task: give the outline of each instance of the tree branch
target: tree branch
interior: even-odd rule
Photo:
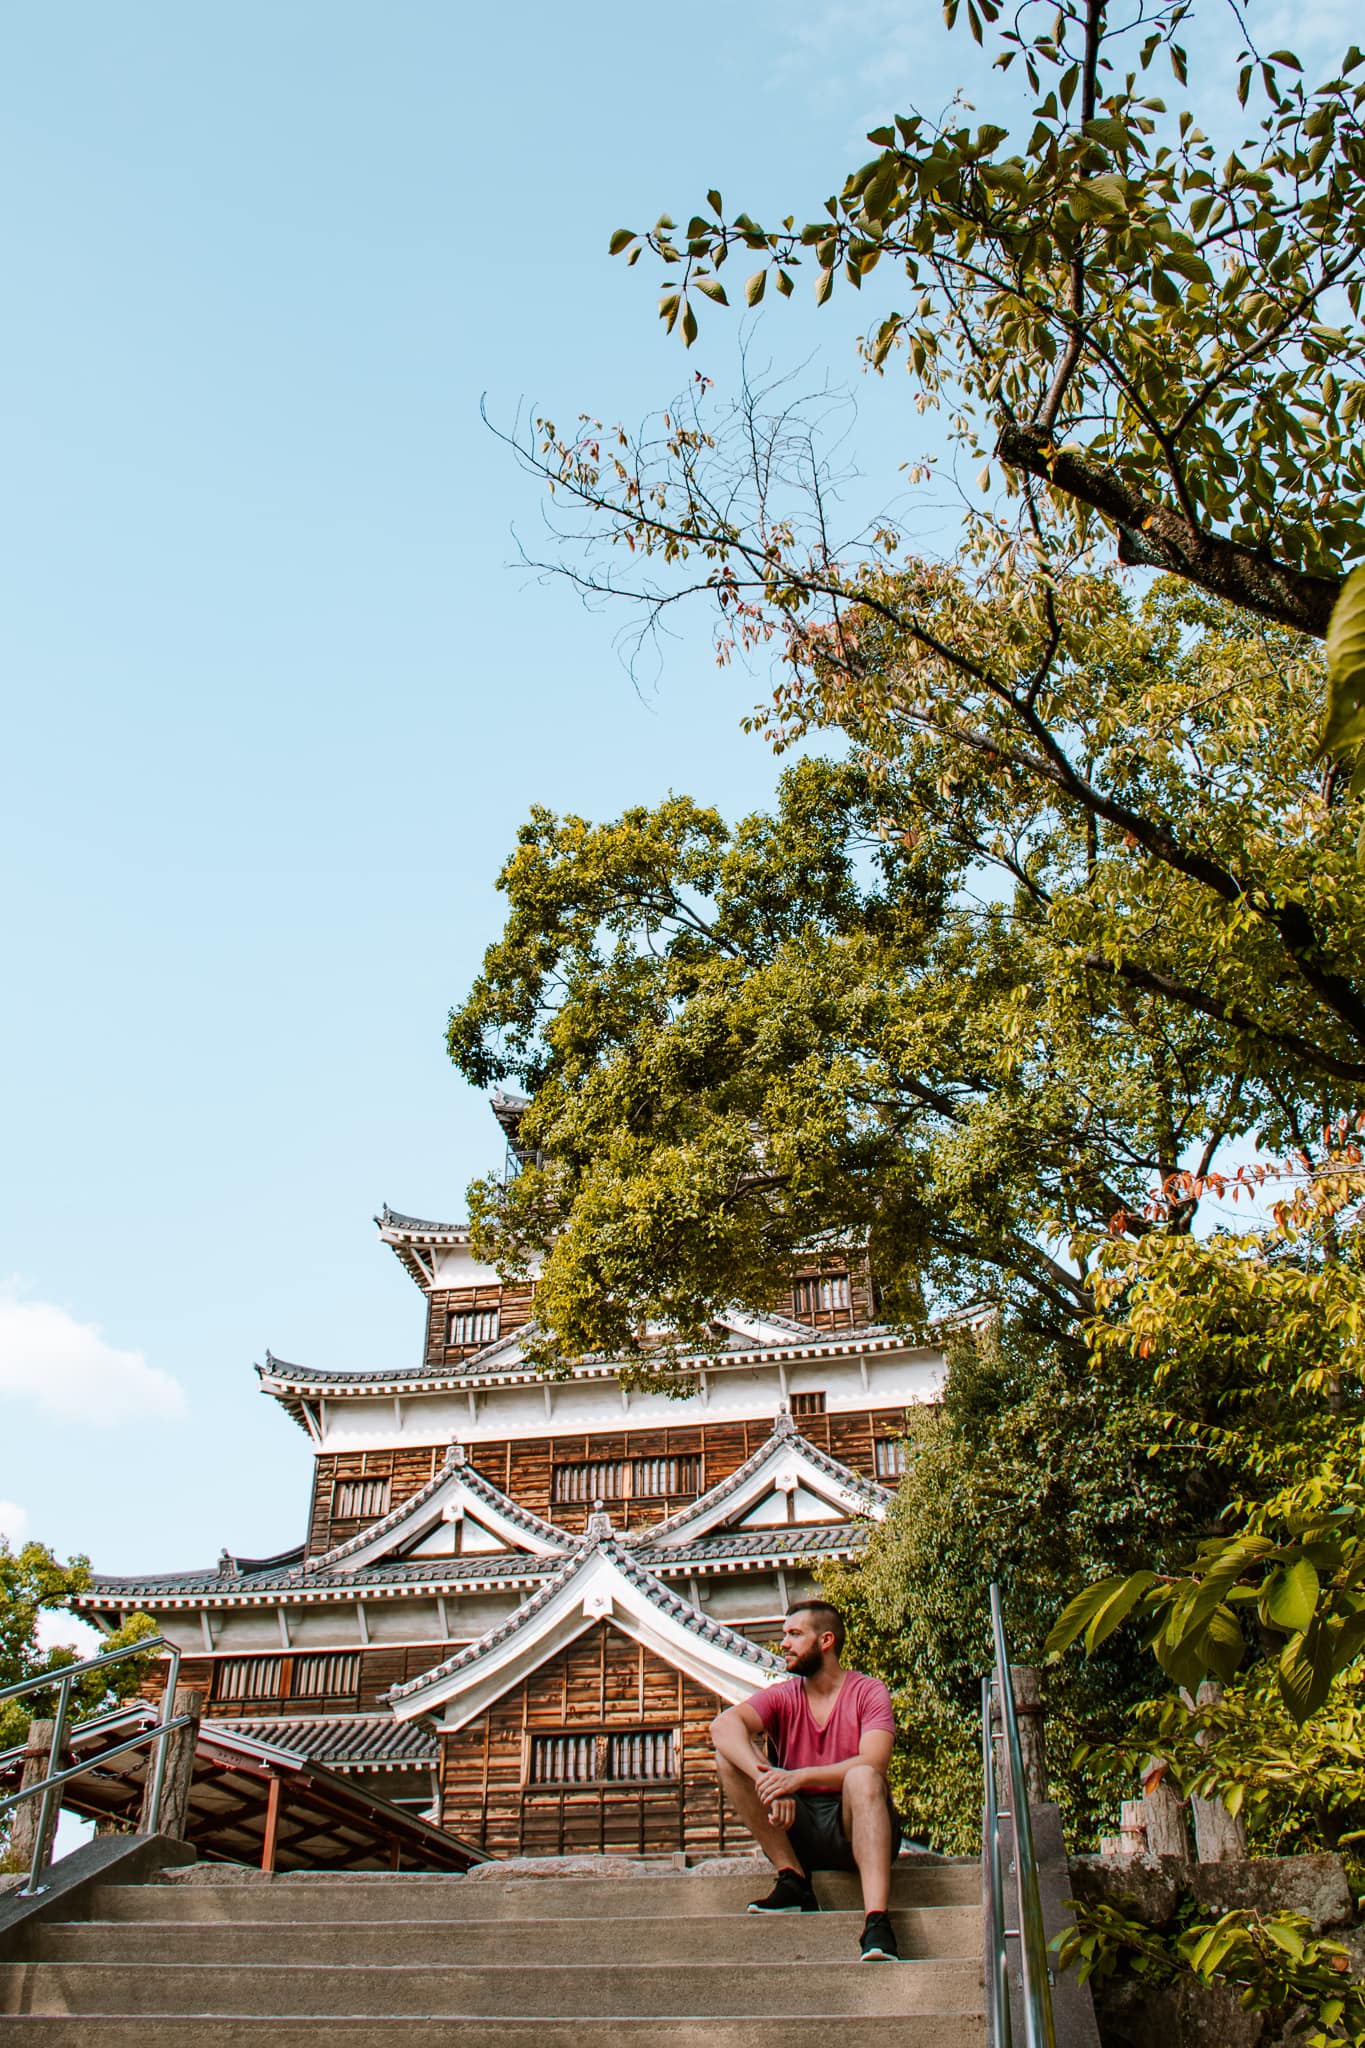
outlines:
[[[1149,501],[1110,467],[1090,462],[1080,450],[1056,447],[1047,429],[1007,423],[1000,434],[995,453],[1004,466],[1047,481],[1053,488],[1099,512],[1120,530],[1119,559],[1127,565],[1161,567],[1229,602],[1296,631],[1322,638],[1343,579],[1300,571],[1266,553],[1202,531],[1176,511]]]

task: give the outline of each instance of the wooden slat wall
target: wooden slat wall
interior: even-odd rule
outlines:
[[[457,1643],[433,1643],[425,1645],[369,1648],[360,1652],[359,1685],[351,1696],[304,1697],[292,1699],[286,1695],[222,1700],[214,1698],[213,1673],[219,1658],[182,1658],[179,1685],[199,1688],[205,1695],[207,1713],[216,1720],[316,1713],[373,1712],[381,1707],[390,1688],[420,1675],[453,1653]],[[149,1672],[139,1688],[140,1696],[159,1701],[164,1687],[165,1667],[160,1665]],[[261,1653],[280,1656],[283,1665],[290,1661],[290,1652]]]
[[[801,1276],[835,1277],[847,1274],[850,1280],[850,1305],[847,1309],[817,1310],[797,1309],[794,1283],[776,1305],[778,1311],[822,1330],[859,1327],[875,1321],[877,1304],[870,1271],[866,1263],[840,1256],[834,1256],[823,1260],[813,1260],[801,1269]]]
[[[468,1447],[470,1460],[480,1472],[525,1507],[573,1532],[585,1528],[591,1502],[557,1503],[552,1500],[552,1468],[555,1463],[691,1455],[699,1456],[699,1493],[733,1473],[771,1434],[772,1419],[759,1417],[746,1421],[593,1434],[567,1434],[474,1443]],[[390,1476],[392,1506],[396,1507],[425,1484],[446,1454],[446,1445],[317,1457],[309,1541],[310,1554],[316,1554],[358,1533],[363,1524],[331,1517],[332,1488],[338,1479]],[[875,1477],[874,1439],[902,1429],[905,1411],[899,1407],[801,1417],[798,1426],[807,1439],[866,1477]],[[690,1493],[676,1497],[609,1502],[613,1523],[619,1528],[644,1526],[663,1518],[696,1497]]]
[[[499,1335],[505,1335],[523,1326],[531,1319],[535,1283],[429,1290],[426,1359],[428,1364],[439,1365],[463,1359],[481,1346],[450,1346],[446,1341],[449,1315],[455,1311],[496,1308],[499,1312]]]
[[[600,1622],[455,1735],[444,1738],[441,1775],[443,1825],[497,1854],[641,1853],[683,1849],[718,1852],[748,1839],[720,1800],[708,1727],[722,1702],[606,1622]],[[647,1727],[675,1729],[679,1767],[677,1782],[560,1788],[527,1784],[532,1735],[580,1730],[631,1731]]]
[[[334,1487],[339,1481],[384,1478],[390,1481],[389,1509],[399,1507],[433,1477],[445,1457],[449,1445],[429,1445],[319,1456],[315,1461],[308,1541],[309,1555],[316,1555],[360,1533],[368,1525],[363,1518],[333,1516],[332,1509]]]

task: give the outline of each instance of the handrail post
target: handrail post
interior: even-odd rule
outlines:
[[[1056,2048],[1048,1973],[1046,1938],[1036,1880],[1036,1867],[1028,1793],[998,1584],[990,1586],[990,1604],[1002,1727],[1006,1757],[1018,1908],[1025,2024],[1029,2048]]]
[[[988,1943],[986,1983],[990,2048],[1012,2048],[1012,2022],[1008,1985],[999,1822],[993,1749],[992,1704],[992,1679],[988,1673],[982,1681],[983,1839],[983,1853]]]
[[[31,1897],[46,1889],[42,1881],[48,1871],[53,1833],[62,1802],[60,1788],[51,1782],[52,1775],[61,1770],[72,1680],[69,1672],[59,1680],[57,1706],[52,1726],[49,1780],[42,1792],[29,1875],[21,1895]]]
[[[158,1732],[154,1740],[154,1760],[152,1781],[145,1807],[148,1821],[147,1832],[156,1833],[160,1831],[161,1804],[163,1791],[169,1734],[167,1724],[175,1714],[175,1696],[180,1663],[180,1650],[174,1644],[170,1648],[169,1668],[163,1693]]]

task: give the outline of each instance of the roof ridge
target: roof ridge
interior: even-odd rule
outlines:
[[[798,1431],[788,1409],[781,1408],[769,1435],[743,1463],[687,1506],[660,1522],[643,1528],[636,1540],[642,1547],[687,1524],[739,1490],[772,1453],[775,1442],[803,1452],[820,1469],[866,1499],[870,1507],[886,1505],[893,1495],[818,1447]]]

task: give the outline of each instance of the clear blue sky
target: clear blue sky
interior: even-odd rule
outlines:
[[[41,1538],[116,1572],[274,1550],[300,1537],[309,1468],[305,1440],[254,1388],[263,1348],[324,1367],[372,1368],[415,1355],[421,1302],[368,1220],[382,1201],[422,1214],[459,1214],[467,1179],[499,1156],[495,1126],[444,1059],[443,1023],[498,929],[495,871],[532,801],[602,815],[678,788],[736,810],[764,800],[775,768],[737,726],[753,687],[713,668],[703,632],[672,650],[653,699],[640,701],[614,652],[615,622],[514,567],[513,527],[537,535],[537,493],[478,422],[480,394],[505,422],[527,398],[562,420],[583,409],[632,420],[671,397],[686,371],[653,317],[654,278],[606,259],[609,230],[691,207],[710,183],[755,213],[814,207],[862,150],[865,127],[913,101],[934,111],[978,62],[966,34],[946,36],[935,0],[726,4],[461,7],[443,0],[242,0],[232,7],[72,2],[11,14],[0,86],[7,319],[1,336],[5,951],[0,1259],[11,1351],[0,1362],[0,1494]],[[856,301],[763,317],[757,347],[853,386]],[[904,382],[864,387],[857,443],[887,475],[923,443]],[[733,384],[736,323],[714,319],[693,363]]]

